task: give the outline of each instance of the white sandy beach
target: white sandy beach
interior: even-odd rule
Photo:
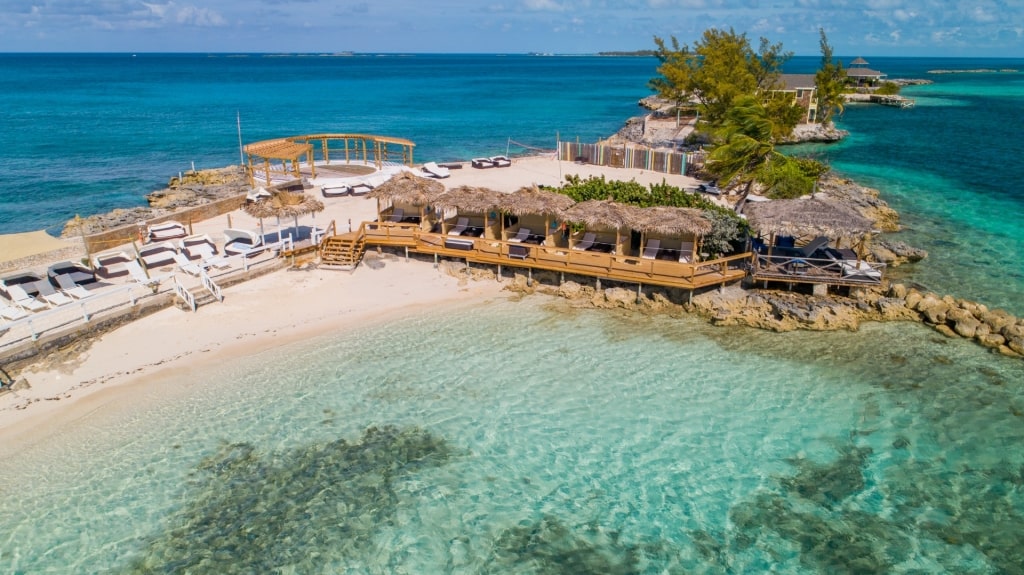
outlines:
[[[434,268],[429,262],[386,256],[384,268],[374,270],[364,264],[352,272],[323,270],[279,271],[233,286],[225,291],[225,301],[204,306],[194,313],[169,307],[99,337],[83,355],[56,368],[28,370],[20,374],[32,387],[0,396],[0,433],[12,439],[24,434],[38,438],[48,425],[72,420],[107,403],[134,393],[145,393],[146,382],[159,380],[158,374],[188,366],[251,355],[284,343],[372,322],[398,318],[421,307],[470,298],[499,297],[503,284],[496,282],[462,282]],[[481,186],[507,192],[532,184],[559,185],[567,175],[592,176],[650,184],[664,182],[689,189],[698,183],[691,178],[638,170],[609,168],[558,161],[550,157],[518,158],[510,168],[456,169],[443,181],[448,188],[464,185]],[[376,217],[376,202],[365,198],[345,197],[325,199],[325,211],[316,217],[318,226],[334,220],[340,231]],[[208,233],[219,241],[228,216],[194,223],[194,233]],[[231,226],[256,229],[257,223],[239,210],[231,214]],[[308,217],[299,225],[309,225]]]

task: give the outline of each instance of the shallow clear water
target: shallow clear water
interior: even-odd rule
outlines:
[[[0,571],[18,573],[112,572],[281,573],[615,573],[1014,572],[1022,562],[1020,533],[1024,533],[1024,452],[1024,365],[910,324],[869,325],[856,334],[770,334],[752,330],[711,328],[698,321],[603,311],[572,311],[540,297],[516,302],[493,301],[479,307],[431,310],[389,325],[326,336],[167,381],[146,397],[97,410],[55,437],[0,461],[0,483],[17,487],[18,496],[0,499]]]

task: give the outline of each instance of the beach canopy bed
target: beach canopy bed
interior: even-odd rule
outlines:
[[[574,200],[566,195],[546,190],[542,190],[535,185],[523,187],[511,193],[502,195],[499,199],[497,206],[498,210],[504,213],[513,215],[519,218],[533,218],[530,222],[520,220],[520,225],[539,225],[544,232],[535,236],[543,239],[539,243],[543,243],[566,219],[566,210],[575,204]],[[526,239],[532,241],[532,237]]]
[[[403,207],[403,218],[396,220],[385,218],[385,211],[390,207],[393,215],[396,204],[400,204],[416,208],[421,222],[427,217],[427,208],[431,206],[436,198],[445,192],[444,184],[434,179],[423,177],[408,171],[403,171],[393,176],[370,191],[367,197],[375,199],[377,203],[378,221],[400,221],[406,217]]]

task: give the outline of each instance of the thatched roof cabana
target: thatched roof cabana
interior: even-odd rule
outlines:
[[[602,226],[616,229],[629,228],[636,217],[634,213],[638,208],[618,203],[608,200],[589,200],[576,204],[565,210],[565,218],[571,221],[583,223],[587,226]]]
[[[762,235],[769,234],[799,236],[806,235],[821,235],[833,238],[859,236],[870,233],[873,228],[873,222],[853,209],[837,202],[811,198],[807,199],[776,200],[768,202],[749,204],[746,209],[746,213],[750,227]]]
[[[381,201],[407,203],[421,206],[431,204],[440,195],[445,192],[444,184],[436,180],[415,175],[410,172],[402,171],[368,193],[367,196]]]
[[[497,207],[504,212],[518,216],[529,214],[552,216],[562,220],[565,216],[565,211],[576,203],[572,198],[560,193],[541,190],[536,186],[527,186],[508,194],[503,194],[499,199]]]
[[[242,210],[251,216],[259,219],[271,217],[292,217],[297,218],[303,215],[323,211],[325,204],[311,196],[301,193],[282,191],[276,191],[269,197],[256,201],[244,203]]]
[[[442,209],[454,209],[460,212],[485,213],[497,207],[500,197],[504,194],[487,188],[479,188],[467,186],[460,186],[438,195],[434,203]]]
[[[631,213],[633,219],[630,225],[632,229],[647,233],[656,233],[670,235],[676,235],[691,234],[695,236],[702,236],[710,232],[712,228],[711,222],[705,218],[701,210],[690,208],[658,206],[636,210]]]

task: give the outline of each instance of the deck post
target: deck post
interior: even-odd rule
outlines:
[[[498,263],[497,269],[497,273],[496,280],[500,283],[502,279],[502,265]]]
[[[564,272],[560,272],[560,280],[559,285],[563,285],[565,281],[564,276]]]
[[[528,268],[528,279],[527,283],[528,287],[532,287],[532,268]]]
[[[405,253],[405,258],[408,263],[409,260],[409,250],[408,246],[406,246],[404,247]]]
[[[688,293],[688,304],[692,305],[693,300],[693,296],[694,290],[692,289],[690,289]]]
[[[637,297],[636,300],[639,304],[642,300],[642,283],[638,283]]]
[[[595,288],[597,292],[601,291],[601,281],[600,277],[597,277],[596,280],[596,284]]]
[[[438,255],[436,252],[434,255],[434,268],[437,269],[439,265]]]

